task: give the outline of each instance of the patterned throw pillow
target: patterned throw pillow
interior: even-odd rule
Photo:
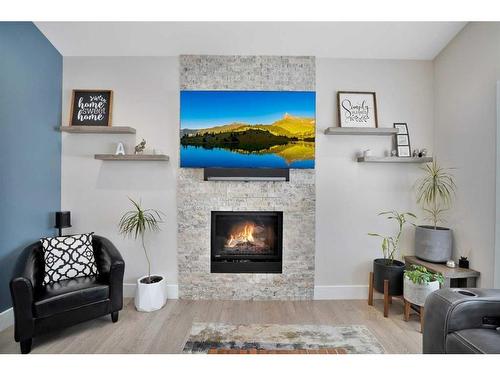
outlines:
[[[67,236],[40,238],[42,245],[44,254],[45,266],[44,285],[72,278],[87,276],[93,276],[98,274],[92,244],[92,233]]]

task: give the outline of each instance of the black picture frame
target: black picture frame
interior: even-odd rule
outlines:
[[[398,135],[409,135],[408,130],[408,128],[407,123],[394,123],[393,126],[394,128],[398,129]],[[402,132],[401,129],[404,129]]]
[[[74,89],[72,92],[69,126],[111,126],[112,120],[112,114],[113,92],[112,90],[93,89]]]
[[[398,133],[395,136],[395,144],[397,152],[397,157],[411,157],[411,145],[409,133],[407,123],[393,123],[394,128],[398,129]]]
[[[397,146],[397,156],[400,157],[411,157],[411,151],[410,146]]]

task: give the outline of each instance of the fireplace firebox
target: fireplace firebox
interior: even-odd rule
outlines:
[[[276,211],[212,211],[211,222],[211,273],[282,273],[282,235],[283,213]]]

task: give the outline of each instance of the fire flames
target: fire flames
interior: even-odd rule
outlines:
[[[263,225],[259,225],[252,221],[245,221],[234,225],[227,234],[225,242],[224,248],[227,253],[241,254],[243,253],[260,254],[272,250],[268,242],[269,240],[268,236],[269,234],[268,228]]]
[[[253,244],[255,240],[253,235],[255,230],[255,224],[245,224],[243,227],[231,234],[229,239],[226,245],[228,247],[233,248],[240,244],[248,243]]]

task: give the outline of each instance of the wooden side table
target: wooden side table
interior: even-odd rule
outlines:
[[[414,256],[405,256],[404,259],[406,265],[417,265],[426,267],[429,271],[442,274],[445,280],[443,287],[448,288],[462,288],[466,287],[475,288],[477,283],[477,278],[480,277],[480,272],[470,269],[455,267],[457,268],[450,268],[443,264],[427,262],[419,259]]]

